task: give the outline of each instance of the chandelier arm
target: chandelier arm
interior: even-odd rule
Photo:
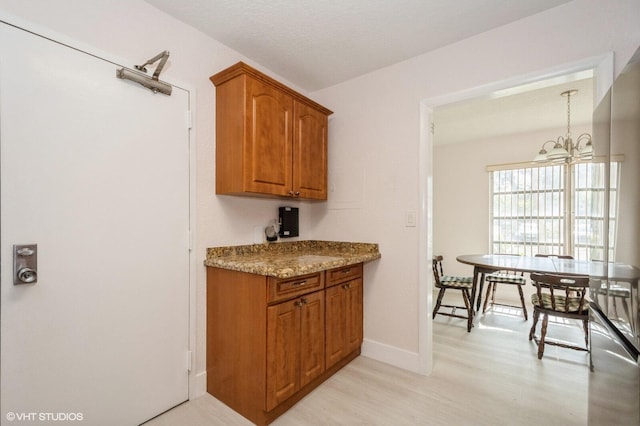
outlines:
[[[584,141],[586,145],[592,141],[591,136],[589,133],[583,133],[576,138],[575,148],[579,148],[581,142]]]
[[[547,140],[547,141],[543,143],[542,148],[542,150],[545,150],[545,146],[550,143],[553,143],[554,145],[558,142],[555,140]]]

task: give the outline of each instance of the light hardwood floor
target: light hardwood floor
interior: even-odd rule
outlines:
[[[543,360],[537,360],[535,343],[527,341],[531,318],[526,323],[518,309],[496,307],[493,311],[476,316],[471,334],[466,332],[464,320],[438,316],[434,322],[434,364],[431,376],[421,376],[361,356],[345,367],[275,421],[272,425],[492,425],[519,425],[566,426],[587,424],[587,405],[588,353],[547,346]],[[146,424],[152,426],[185,425],[249,425],[249,422],[207,394],[197,399],[185,403]],[[582,327],[576,323],[554,324],[550,322],[548,335],[582,342]]]

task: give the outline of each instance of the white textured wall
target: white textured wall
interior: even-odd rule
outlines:
[[[577,0],[555,9],[310,95],[336,113],[330,122],[330,203],[301,203],[301,238],[314,238],[379,242],[383,258],[366,266],[365,311],[365,339],[406,355],[389,361],[408,368],[418,348],[418,264],[427,260],[418,258],[418,228],[404,227],[404,211],[419,209],[418,154],[420,121],[419,104],[422,99],[448,94],[540,71],[614,50],[624,62],[640,42],[640,1]],[[243,58],[236,52],[171,18],[140,0],[59,0],[0,0],[0,11],[14,15],[135,63],[145,60],[164,49],[171,51],[171,58],[163,74],[166,80],[178,79],[195,88],[196,102],[195,124],[197,161],[197,313],[196,371],[205,371],[205,269],[201,265],[208,246],[252,243],[254,226],[262,226],[275,215],[279,201],[214,196],[215,132],[215,89],[208,79],[210,75]]]

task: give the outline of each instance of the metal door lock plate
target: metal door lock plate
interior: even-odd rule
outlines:
[[[37,244],[28,244],[26,245],[14,245],[13,255],[14,263],[14,285],[29,284],[33,284],[37,282]]]

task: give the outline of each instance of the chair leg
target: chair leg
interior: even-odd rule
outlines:
[[[585,334],[585,347],[588,351],[589,347],[589,324],[588,320],[583,320],[583,327]]]
[[[489,299],[490,294],[493,286],[493,282],[488,282],[487,287],[487,289],[484,302],[483,304],[483,308],[482,312],[485,313]]]
[[[524,298],[522,287],[521,285],[516,286],[518,287],[521,304],[522,304],[523,312],[525,320],[526,322],[528,319],[528,315]]]
[[[467,331],[470,332],[472,327],[473,315],[473,309],[471,304],[470,297],[469,293],[467,289],[462,289],[462,293],[464,302],[467,309]]]
[[[495,294],[497,287],[498,282],[494,282],[492,288],[491,300],[491,304],[494,305],[495,303]]]
[[[548,315],[544,313],[541,329],[541,334],[540,341],[538,345],[538,359],[542,359],[544,351],[545,342],[545,338],[547,330],[548,320]]]
[[[445,288],[440,288],[437,298],[437,301],[433,311],[432,318],[433,319],[435,319],[435,317],[439,309],[445,292]]]
[[[529,337],[530,342],[534,337],[535,329],[539,318],[540,312],[534,309],[533,320],[533,324],[530,330]]]

